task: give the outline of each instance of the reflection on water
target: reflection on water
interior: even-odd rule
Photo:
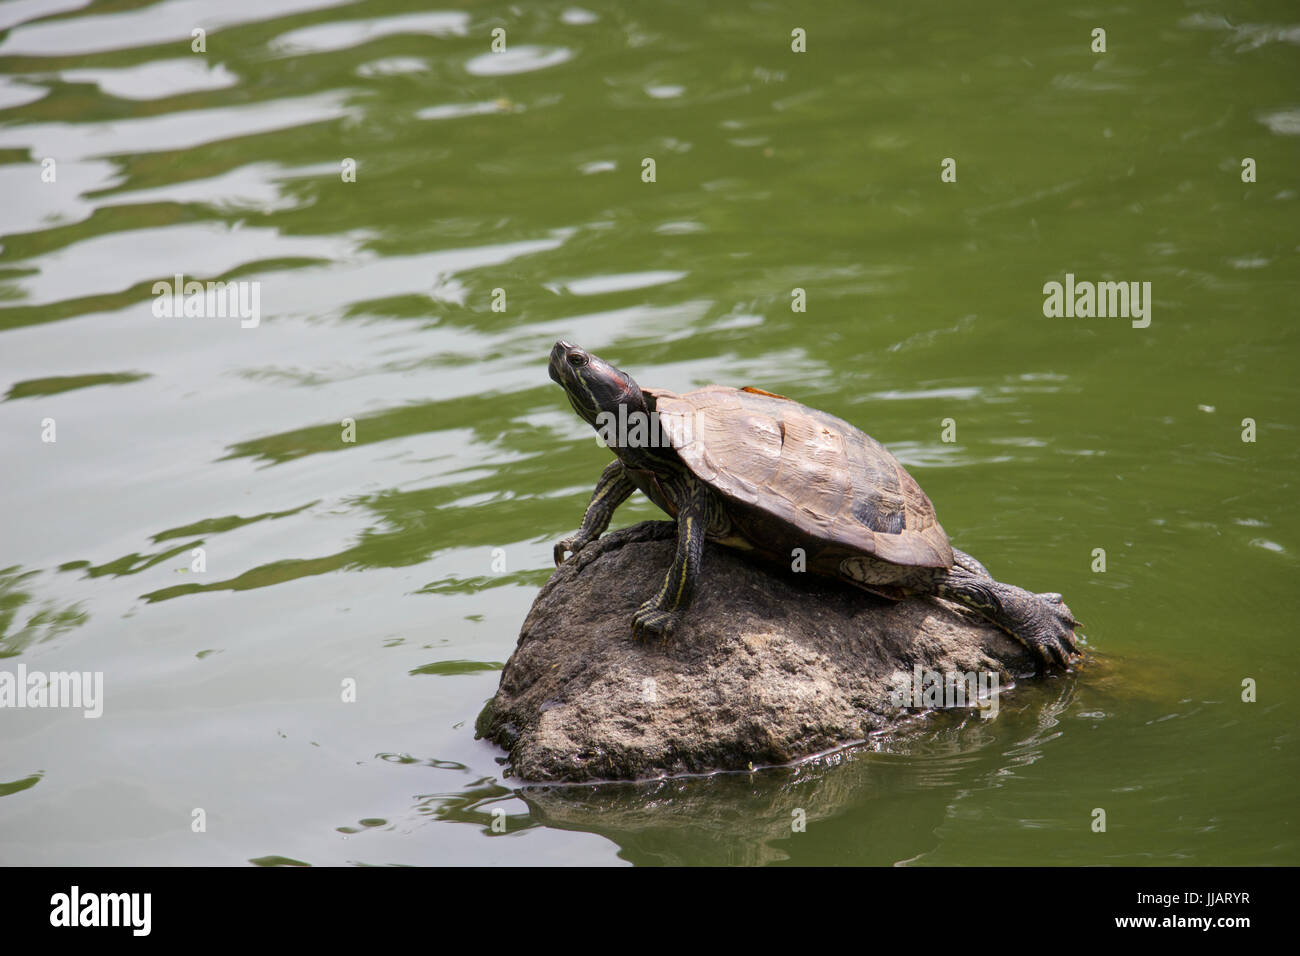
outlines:
[[[0,569],[0,658],[17,658],[34,645],[55,640],[61,635],[85,624],[90,614],[77,603],[61,605],[54,599],[41,597],[31,589],[38,587],[39,572],[33,570],[23,571],[18,565]]]
[[[788,10],[740,2],[701,19],[682,3],[632,10],[604,3],[424,10],[398,0],[167,0],[128,7],[76,0],[12,0],[0,6],[0,659],[43,669],[103,670],[107,704],[100,722],[31,711],[9,714],[0,782],[0,856],[15,863],[702,862],[1297,862],[1295,840],[1265,822],[1289,820],[1295,710],[1267,694],[1241,703],[1243,679],[1296,682],[1287,626],[1297,551],[1294,351],[1297,26],[1262,6],[1117,13],[1107,56],[1092,55],[1080,16],[989,23],[977,10],[930,9],[802,11],[810,52],[790,53]],[[1066,594],[1100,656],[1079,680],[1016,688],[992,723],[933,716],[910,733],[791,768],[603,788],[519,789],[472,728],[560,538],[577,524],[604,456],[544,373],[551,342],[576,339],[654,386],[759,385],[847,418],[890,446],[928,491],[953,539],[1009,581]],[[1153,282],[1153,326],[1044,319],[1041,286],[1065,273]],[[152,315],[153,286],[184,279],[259,282],[262,322]],[[207,803],[223,839],[195,842],[187,826],[193,806]],[[1097,805],[1111,814],[1107,843],[1087,827]],[[617,521],[655,517],[648,502],[630,501]],[[1240,181],[1242,157],[1258,161],[1258,182]],[[944,157],[957,159],[957,183],[939,181]]]

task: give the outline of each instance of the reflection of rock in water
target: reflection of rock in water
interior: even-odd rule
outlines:
[[[537,822],[547,826],[600,833],[619,845],[625,858],[633,862],[672,865],[699,864],[753,865],[782,861],[790,855],[779,845],[782,838],[792,836],[796,810],[802,810],[811,825],[823,814],[823,808],[844,805],[861,796],[852,785],[858,776],[828,773],[825,766],[775,770],[755,774],[729,773],[700,777],[678,777],[638,783],[609,783],[583,786],[529,787],[519,792]]]
[[[900,678],[917,666],[943,673],[998,673],[1003,690],[1012,683],[1007,673],[1031,673],[1035,665],[1020,644],[983,621],[934,600],[917,597],[893,604],[849,587],[810,576],[774,573],[724,548],[710,546],[697,598],[675,635],[663,644],[640,644],[630,637],[630,621],[635,608],[658,588],[672,556],[675,530],[670,522],[645,523],[607,535],[559,568],[537,597],[495,696],[478,720],[479,733],[509,750],[514,774],[526,780],[624,779],[785,763],[894,728],[911,714],[890,697]]]
[[[940,843],[936,833],[971,792],[1001,786],[1014,768],[1036,760],[1045,742],[1056,734],[1058,720],[1071,698],[1073,680],[1056,680],[1049,686],[1030,688],[1023,703],[1007,708],[996,722],[953,712],[930,714],[896,735],[881,735],[866,744],[813,758],[791,767],[635,782],[525,786],[519,793],[540,825],[601,834],[619,846],[621,857],[638,864],[687,865],[751,865],[792,862],[886,865],[920,861]],[[801,810],[807,829],[795,832],[796,811]]]

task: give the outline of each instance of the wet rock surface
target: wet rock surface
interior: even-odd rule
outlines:
[[[919,712],[898,703],[897,688],[911,685],[916,667],[942,674],[997,673],[1001,690],[1036,670],[1031,655],[1009,636],[963,609],[933,598],[913,597],[894,603],[836,582],[766,567],[726,548],[709,544],[695,601],[667,643],[639,643],[632,638],[630,623],[635,609],[659,588],[675,550],[675,526],[670,522],[647,522],[605,535],[556,570],[534,602],[495,695],[479,717],[477,731],[509,752],[512,774],[525,781],[621,780],[782,764],[889,731]]]

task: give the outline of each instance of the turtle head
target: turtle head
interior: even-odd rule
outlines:
[[[644,450],[627,441],[618,441],[618,436],[627,432],[627,424],[640,416],[645,420],[651,419],[652,410],[645,395],[632,377],[608,362],[574,344],[561,340],[552,348],[548,369],[550,377],[564,389],[571,405],[581,417],[606,437],[606,443],[629,465],[644,457]]]
[[[643,393],[632,377],[608,362],[574,344],[561,340],[556,343],[551,352],[548,371],[551,378],[564,389],[573,407],[582,418],[594,427],[598,425],[597,419],[602,411],[618,416],[620,405],[627,406],[627,413],[648,411]]]

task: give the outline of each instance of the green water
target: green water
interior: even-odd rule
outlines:
[[[0,864],[532,863],[1297,864],[1296,442],[1300,189],[1300,26],[1293,3],[1046,4],[491,3],[435,12],[396,2],[216,0],[196,23],[192,4],[10,0],[0,17],[0,669],[102,671],[105,711],[0,709]],[[845,417],[890,446],[928,492],[950,537],[1009,583],[1062,593],[1086,626],[1090,660],[1078,675],[1015,689],[993,722],[939,716],[914,733],[790,769],[630,786],[520,792],[472,722],[494,688],[558,539],[575,528],[605,457],[545,373],[548,348],[561,336],[613,359],[649,385],[755,384]],[[260,282],[260,319],[154,316],[152,284],[174,276]],[[1150,319],[1044,317],[1043,285],[1075,278],[1151,283]],[[656,516],[639,496],[618,514],[620,524]],[[206,27],[206,53],[191,52],[192,27]],[[791,52],[793,28],[807,30],[807,53]],[[1106,53],[1091,52],[1093,27],[1106,29]],[[506,29],[506,53],[489,51],[495,27]]]

